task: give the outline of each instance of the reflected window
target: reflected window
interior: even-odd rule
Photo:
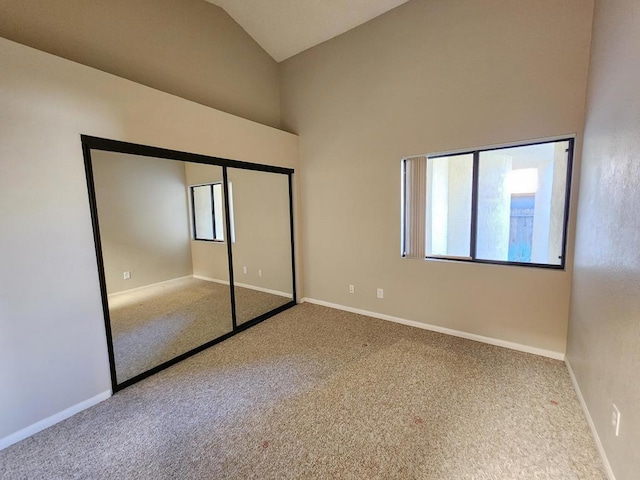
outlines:
[[[193,232],[194,240],[215,241],[224,242],[223,210],[222,183],[213,183],[209,184],[190,187],[191,193]]]

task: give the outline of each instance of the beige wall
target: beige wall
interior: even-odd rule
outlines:
[[[134,81],[245,118],[276,127],[280,124],[279,75],[277,63],[222,9],[203,0],[55,0],[0,0],[0,36]]]
[[[91,154],[107,292],[111,294],[173,279],[192,275],[189,210],[185,185],[185,171],[183,162],[94,150]],[[122,274],[126,271],[130,272],[132,278],[125,280]]]
[[[296,168],[298,160],[298,140],[296,136],[254,123],[0,38],[0,208],[0,251],[12,253],[3,256],[0,272],[0,381],[0,447],[28,432],[33,432],[33,425],[111,389],[106,341],[80,137],[84,134],[239,160]]]
[[[638,89],[640,38],[640,4],[635,0],[596,0],[582,170],[571,309],[567,355],[612,468],[617,480],[637,479],[640,465],[640,318],[640,221],[637,209],[640,205],[640,93]],[[610,422],[613,402],[621,412],[620,436],[616,438]]]
[[[576,133],[581,144],[593,3],[587,0],[516,2],[508,0],[414,0],[362,26],[281,63],[283,127],[299,134],[302,164],[301,195],[306,297],[483,335],[561,353],[565,351],[571,272],[566,271],[402,259],[400,255],[400,157],[412,154],[442,151]],[[384,288],[384,300],[376,299],[376,287]],[[348,294],[348,284],[356,284],[356,294]]]

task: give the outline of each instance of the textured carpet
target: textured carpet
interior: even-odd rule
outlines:
[[[0,453],[0,477],[4,479],[40,478],[141,479],[443,479],[606,479],[564,363],[557,361],[303,303],[131,387],[101,403]]]
[[[186,278],[113,296],[109,299],[110,313],[117,377],[119,383],[135,376],[232,331],[231,308],[229,286],[193,278]],[[237,324],[243,323],[289,302],[288,298],[235,286]]]

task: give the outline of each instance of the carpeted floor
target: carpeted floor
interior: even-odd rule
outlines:
[[[53,479],[447,479],[606,479],[597,452],[564,364],[557,361],[303,303],[131,387],[100,404],[0,452],[0,477],[4,479],[42,478]]]
[[[112,332],[117,378],[120,383],[232,331],[231,307],[229,286],[193,278],[186,278],[166,283],[112,296],[109,300]],[[237,324],[243,323],[289,302],[288,298],[241,287],[235,286]]]
[[[272,294],[242,287],[234,286],[236,309],[236,320],[238,325],[243,324],[263,314],[288,303],[292,301],[292,296],[289,298],[284,296]]]

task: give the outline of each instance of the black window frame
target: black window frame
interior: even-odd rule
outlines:
[[[567,241],[569,221],[572,177],[575,142],[575,137],[568,136],[539,141],[511,143],[493,147],[487,147],[425,155],[425,160],[463,155],[473,155],[471,205],[471,225],[469,257],[462,257],[443,255],[430,255],[425,252],[425,260],[461,262],[497,265],[528,267],[559,270],[566,270]],[[519,262],[504,260],[481,259],[477,258],[478,199],[480,154],[485,152],[561,142],[568,142],[567,152],[567,167],[565,183],[565,197],[563,213],[562,241],[560,264],[553,264],[526,262]],[[406,211],[406,204],[407,198],[403,197],[402,212]],[[403,177],[403,192],[406,192],[406,177]],[[406,218],[403,218],[403,239],[405,238],[404,233]],[[407,256],[403,245],[402,258]],[[404,158],[403,160],[403,173],[404,171]]]
[[[216,209],[214,190],[214,185],[220,185],[220,188],[223,190],[222,182],[215,182],[211,183],[207,183],[189,186],[191,206],[191,215],[193,235],[193,241],[204,241],[218,243],[225,243],[224,228],[223,229],[223,240],[217,240],[216,230],[215,207]],[[203,238],[198,238],[195,207],[195,198],[194,189],[198,187],[203,187],[205,186],[210,186],[212,223],[213,233],[213,239]]]

